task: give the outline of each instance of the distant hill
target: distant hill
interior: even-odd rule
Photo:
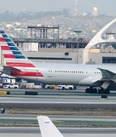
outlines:
[[[27,35],[27,26],[30,25],[38,25],[55,26],[59,26],[60,28],[60,32],[61,38],[79,37],[78,36],[78,35],[74,33],[74,31],[81,30],[82,32],[80,37],[83,37],[90,40],[97,32],[109,22],[115,18],[115,17],[103,15],[95,16],[89,15],[89,14],[85,16],[77,15],[79,16],[71,16],[68,10],[66,9],[62,10],[64,11],[59,11],[33,12],[28,12],[30,11],[25,12],[21,12],[17,14],[16,14],[9,12],[8,11],[0,14],[0,27],[9,33],[14,34],[15,37],[26,37]],[[110,31],[116,32],[116,26],[113,26],[115,27],[111,30]],[[16,22],[18,23],[13,23]]]

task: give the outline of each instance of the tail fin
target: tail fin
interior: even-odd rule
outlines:
[[[42,137],[63,137],[63,136],[60,132],[52,122],[47,116],[39,116],[37,117],[40,128],[41,133]]]
[[[0,30],[0,41],[1,53],[4,60],[0,61],[3,63],[0,63],[4,66],[14,67],[18,68],[22,67],[20,68],[24,67],[22,68],[29,67],[33,67],[31,68],[35,67],[31,61],[21,52],[17,46],[12,40],[4,31]]]

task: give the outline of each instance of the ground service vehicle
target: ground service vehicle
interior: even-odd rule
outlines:
[[[60,90],[70,90],[75,89],[73,85],[58,85],[57,89]]]
[[[19,88],[18,84],[14,83],[4,83],[3,86],[3,88],[10,88],[14,89],[15,88]]]

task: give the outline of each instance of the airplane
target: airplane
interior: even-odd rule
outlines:
[[[57,128],[49,118],[50,117],[44,116],[38,116],[37,118],[40,129],[41,135],[43,137],[53,137],[51,136],[56,137],[63,137],[63,136]]]
[[[18,78],[25,79],[47,84],[66,85],[75,85],[86,86],[88,87],[84,90],[88,93],[104,93],[109,94],[111,89],[112,90],[116,90],[116,65],[102,65],[104,64],[99,65],[95,64],[96,65],[85,64],[81,64],[53,63],[39,63],[33,62],[26,57],[12,40],[3,30],[0,30],[0,38],[1,58],[2,56],[1,64],[3,67],[2,73],[4,73]]]

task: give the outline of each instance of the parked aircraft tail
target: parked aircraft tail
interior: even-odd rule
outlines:
[[[1,55],[2,58],[1,65],[6,66],[18,68],[18,69],[23,67],[24,68],[31,67],[31,68],[35,67],[31,61],[25,56],[17,46],[12,40],[4,31],[0,30],[0,39]]]
[[[43,77],[43,76],[40,71],[36,72],[36,68],[33,62],[28,59],[21,51],[8,35],[2,30],[0,30],[0,41],[1,57],[1,64],[3,67],[2,73],[3,73],[14,76],[19,77],[27,77],[25,78],[32,77]]]
[[[40,129],[42,137],[63,137],[63,136],[53,123],[47,116],[39,116],[37,117]]]

